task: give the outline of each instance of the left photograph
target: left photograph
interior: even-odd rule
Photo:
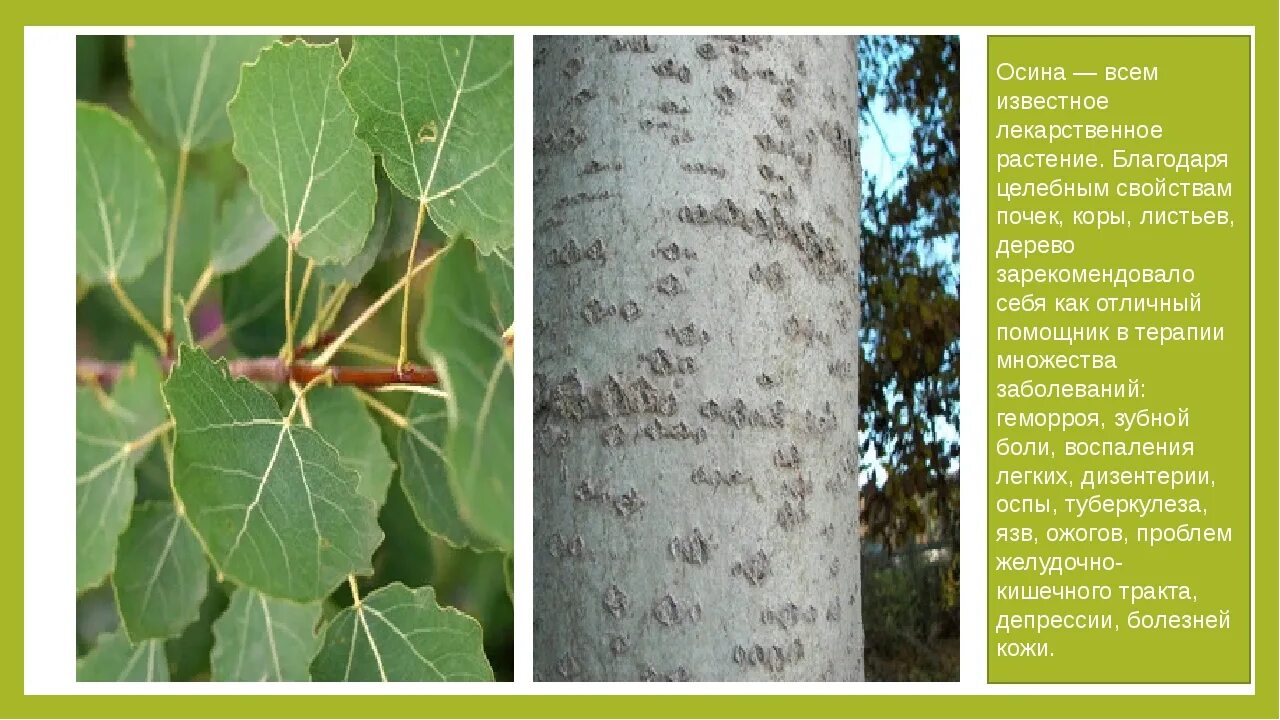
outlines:
[[[510,36],[79,36],[76,57],[76,676],[79,681],[511,681],[513,672],[513,44]]]

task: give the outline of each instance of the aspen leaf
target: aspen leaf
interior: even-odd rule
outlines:
[[[263,51],[256,62],[244,67],[238,91],[227,107],[234,136],[233,153],[245,169],[266,213],[282,236],[302,255],[320,264],[346,263],[356,255],[364,243],[371,227],[376,196],[371,150],[355,133],[356,116],[338,84],[338,73],[343,61],[336,43],[316,46],[299,40],[286,45],[277,43]]]
[[[141,111],[151,128],[171,147],[199,151],[226,144],[232,138],[226,109],[239,81],[241,65],[254,59],[273,38],[266,36],[160,36],[140,35],[131,37],[127,44],[127,59],[134,103]]]
[[[90,389],[78,389],[76,395],[76,499],[77,545],[76,588],[80,592],[99,585],[113,569],[118,539],[127,526],[136,490],[134,475],[135,463],[129,443],[131,439],[124,423],[104,407]]]
[[[163,391],[177,427],[174,454],[174,491],[216,567],[226,576],[269,595],[305,602],[321,599],[350,574],[371,574],[370,558],[383,536],[376,523],[377,506],[358,492],[359,475],[341,462],[337,452],[315,431],[302,425],[299,419],[284,418],[271,395],[247,380],[230,378],[225,361],[213,362],[201,351],[184,346]]]
[[[505,550],[512,549],[514,500],[513,465],[513,373],[505,353],[503,320],[498,314],[503,306],[502,290],[495,290],[484,272],[479,252],[467,238],[460,238],[450,245],[432,267],[418,339],[421,350],[439,374],[441,387],[449,395],[445,406],[448,429],[444,447],[450,485],[462,521],[483,538]]]
[[[248,182],[244,181],[237,184],[231,195],[222,206],[214,234],[210,265],[217,274],[225,274],[242,268],[260,252],[277,233],[275,227],[262,209],[261,205]]]
[[[129,638],[135,643],[145,639],[161,639],[178,636],[185,627],[198,619],[201,603],[207,591],[208,565],[198,541],[185,521],[168,502],[138,504],[134,507],[129,527],[120,538],[113,577],[117,609]]]
[[[362,36],[355,39],[348,64],[341,73],[342,84],[359,119],[356,132],[381,157],[389,178],[402,193],[427,205],[432,220],[448,237],[464,232],[473,237],[483,253],[513,245],[513,50],[510,36]]]
[[[323,265],[317,268],[319,277],[334,285],[344,282],[354,285],[358,285],[378,259],[388,235],[395,203],[404,198],[390,184],[383,174],[379,173],[376,182],[378,195],[375,207],[374,221],[364,243],[355,257],[345,264]]]
[[[88,284],[97,284],[112,280],[129,281],[139,277],[147,265],[163,249],[166,206],[164,185],[154,155],[132,125],[108,108],[78,102],[76,112],[76,266],[79,277]]]
[[[211,678],[216,681],[309,681],[309,666],[319,647],[315,629],[321,613],[320,603],[301,604],[269,597],[248,588],[238,588],[232,594],[229,607],[213,625],[215,640],[211,661]]]
[[[411,589],[397,582],[372,592],[357,605],[340,611],[327,625],[319,653],[312,664],[312,678],[318,681],[490,681],[494,675],[483,651],[481,627],[474,619],[452,608],[440,608],[431,587]]]
[[[100,638],[96,647],[77,663],[77,681],[84,682],[122,681],[131,682],[168,682],[169,676],[164,644],[162,640],[148,640],[132,645],[122,628]]]
[[[401,486],[414,515],[428,532],[443,539],[454,547],[469,547],[478,551],[494,550],[496,544],[475,532],[463,521],[458,499],[450,482],[448,460],[446,452],[449,424],[445,399],[436,397],[416,395],[410,402],[406,415],[409,424],[401,433],[399,448],[401,471]]]
[[[382,440],[381,431],[353,389],[348,387],[316,388],[306,398],[313,423],[312,427],[337,450],[343,464],[359,474],[359,492],[380,507],[384,502],[395,466]]]

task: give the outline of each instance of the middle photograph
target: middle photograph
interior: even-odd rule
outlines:
[[[536,37],[534,41],[534,679],[542,681],[864,680],[859,559],[859,244],[862,173],[858,147],[858,39],[846,36],[732,37]]]

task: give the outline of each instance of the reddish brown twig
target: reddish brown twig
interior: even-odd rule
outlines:
[[[282,384],[292,380],[304,385],[328,370],[333,384],[372,388],[390,385],[432,386],[438,384],[438,377],[433,368],[407,365],[403,368],[380,366],[366,366],[314,365],[300,361],[288,364],[278,357],[230,359],[227,364],[232,375],[260,382]],[[113,386],[129,365],[90,359],[78,359],[76,373],[78,382],[93,381],[106,387]],[[162,369],[167,375],[172,366],[173,360],[161,359]]]

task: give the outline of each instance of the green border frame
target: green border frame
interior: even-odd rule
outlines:
[[[1278,167],[1278,9],[1272,0],[1217,0],[1211,3],[1126,4],[1108,0],[1073,0],[1069,3],[1031,3],[1015,0],[995,0],[971,5],[950,0],[918,0],[909,6],[800,0],[783,6],[763,0],[740,0],[697,3],[675,0],[625,4],[586,2],[429,5],[397,15],[372,15],[368,5],[307,0],[224,0],[213,5],[179,5],[151,0],[126,4],[72,0],[59,3],[8,3],[4,51],[12,76],[22,83],[24,25],[214,24],[239,21],[276,25],[365,25],[376,23],[451,25],[500,22],[512,25],[657,25],[804,25],[1057,26],[1254,26],[1255,34],[1256,232],[1256,439],[1256,557],[1255,694],[1230,696],[966,695],[588,695],[351,695],[347,696],[151,695],[24,696],[24,626],[22,574],[16,571],[0,600],[0,624],[9,640],[0,647],[0,715],[10,717],[225,717],[229,718],[478,717],[954,717],[959,718],[1084,717],[1182,718],[1187,717],[1280,717],[1280,668],[1277,661],[1280,575],[1277,453],[1271,451],[1278,436],[1278,305],[1280,232],[1277,228]],[[0,507],[0,541],[12,569],[23,563],[23,416],[10,409],[0,449],[7,461],[10,495]],[[13,258],[0,294],[8,311],[0,315],[0,333],[9,338],[23,338],[23,282],[20,258]],[[10,226],[21,235],[24,218],[22,164],[11,161],[5,203]],[[24,397],[22,352],[0,354],[2,386],[8,398]],[[10,159],[24,154],[21,114],[7,114]]]

